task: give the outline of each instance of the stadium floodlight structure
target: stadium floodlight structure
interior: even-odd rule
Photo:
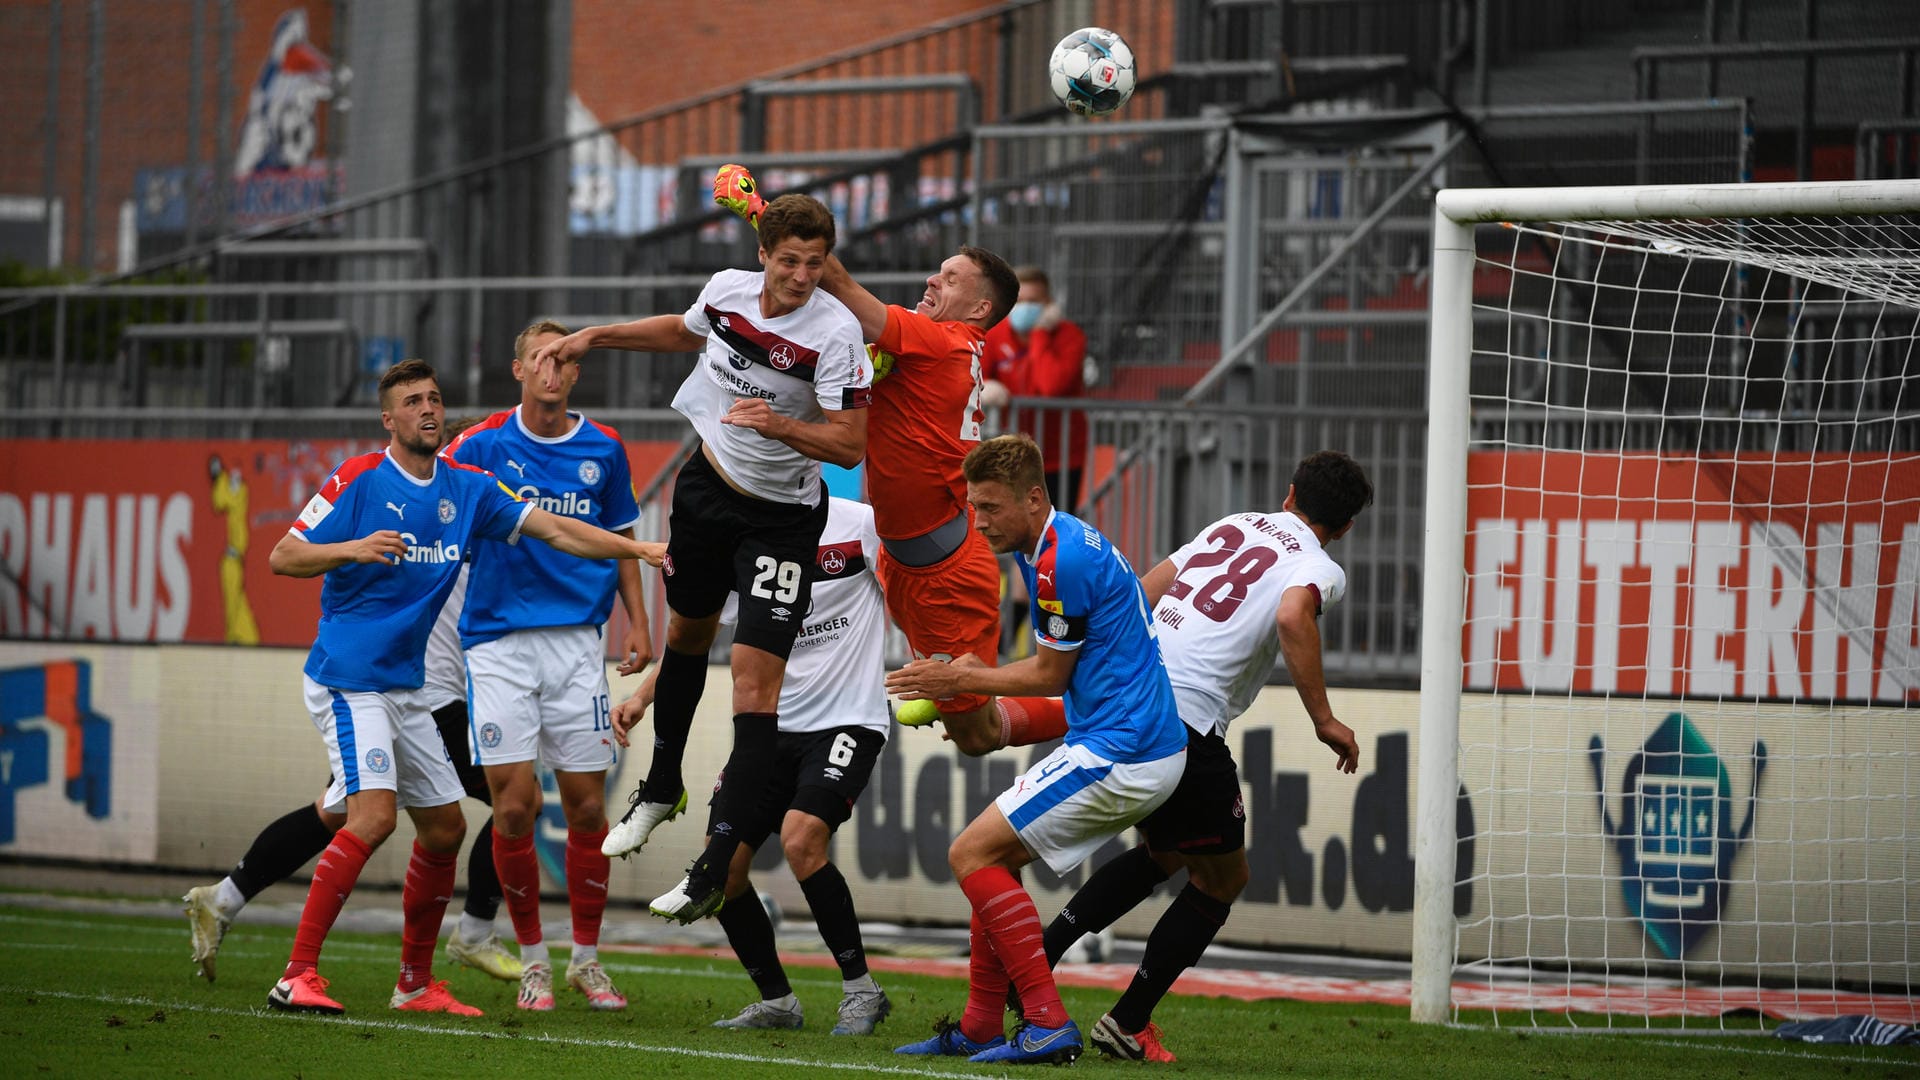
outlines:
[[[1656,1016],[1810,1016],[1865,1012],[1913,1024],[1920,985],[1920,323],[1920,181],[1440,191],[1434,233],[1412,998],[1415,1021],[1448,1022],[1492,1008],[1492,1021],[1640,1027]]]

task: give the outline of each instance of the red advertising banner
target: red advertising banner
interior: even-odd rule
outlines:
[[[1469,577],[1464,647],[1466,687],[1684,696],[1920,702],[1920,455],[1760,454],[1691,458],[1622,454],[1483,452],[1470,456],[1466,569]]]
[[[267,567],[267,556],[307,501],[338,463],[350,456],[385,447],[386,439],[304,441],[268,440],[0,440],[0,639],[310,645],[318,619],[319,580],[276,577]],[[654,476],[676,448],[672,442],[627,443],[633,474],[641,484]]]

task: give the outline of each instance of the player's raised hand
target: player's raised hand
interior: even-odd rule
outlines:
[[[744,166],[730,163],[719,167],[713,182],[713,199],[716,204],[741,217],[758,230],[760,217],[767,203],[757,194],[757,185],[751,174]]]
[[[1338,755],[1337,769],[1346,773],[1354,773],[1357,769],[1359,758],[1359,750],[1356,738],[1351,728],[1334,718],[1330,717],[1315,724],[1315,736]]]
[[[589,328],[558,338],[539,347],[523,362],[526,366],[525,377],[530,381],[538,379],[546,391],[560,390],[560,370],[563,363],[580,361],[592,347]]]
[[[366,564],[381,563],[398,565],[405,555],[408,546],[396,530],[380,530],[349,543],[349,552],[354,562]]]

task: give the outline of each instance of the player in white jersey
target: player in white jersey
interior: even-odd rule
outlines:
[[[1214,523],[1143,578],[1179,713],[1190,730],[1186,770],[1172,797],[1139,826],[1147,842],[1103,865],[1067,903],[1044,934],[1048,961],[1053,964],[1082,934],[1097,933],[1138,904],[1177,869],[1186,868],[1190,879],[1155,926],[1131,985],[1089,1037],[1109,1057],[1173,1061],[1150,1014],[1180,973],[1198,962],[1248,880],[1242,801],[1236,765],[1223,737],[1231,720],[1246,710],[1271,673],[1276,655],[1282,656],[1317,737],[1336,753],[1341,772],[1355,772],[1360,753],[1352,730],[1336,718],[1326,695],[1317,617],[1345,594],[1346,575],[1324,550],[1351,528],[1354,516],[1373,499],[1371,486],[1360,466],[1344,453],[1323,450],[1299,462],[1280,512],[1235,514]]]
[[[749,814],[771,768],[783,671],[810,600],[808,574],[827,515],[819,475],[820,460],[851,467],[864,456],[872,371],[858,322],[842,303],[817,288],[835,239],[832,214],[806,195],[786,195],[769,204],[761,219],[759,256],[764,273],[728,270],[714,275],[688,312],[581,330],[539,350],[536,364],[561,364],[596,348],[703,354],[673,402],[694,424],[702,445],[676,477],[665,572],[670,617],[654,706],[655,754],[647,777],[602,848],[610,856],[639,849],[655,826],[684,810],[686,794],[681,765],[692,717],[704,689],[708,656],[728,594],[740,595],[740,618],[730,655],[734,740],[715,814],[724,825]],[[717,911],[737,841],[732,827],[719,830],[681,883],[649,905],[655,914],[687,923]]]
[[[603,631],[617,595],[630,629],[620,648],[627,674],[651,660],[652,652],[638,569],[632,561],[573,559],[535,540],[514,544],[483,542],[474,551],[474,584],[459,626],[470,691],[471,760],[484,768],[495,806],[494,857],[524,965],[517,1005],[524,1010],[554,1009],[553,970],[539,910],[539,869],[533,835],[542,800],[536,756],[553,771],[567,828],[565,862],[573,942],[565,979],[597,1010],[622,1010],[627,1004],[596,956],[607,897],[608,859],[600,850],[608,827],[604,803],[606,771],[614,763]],[[526,364],[535,349],[568,333],[558,323],[537,320],[515,339],[513,373],[522,386],[522,403],[473,425],[441,453],[449,460],[489,470],[521,498],[550,511],[632,537],[639,516],[626,451],[616,432],[567,407],[579,364],[561,364],[559,384],[551,389]]]
[[[716,1028],[799,1028],[804,1015],[777,955],[773,929],[764,906],[754,901],[749,872],[752,854],[775,831],[844,982],[834,1034],[869,1034],[890,1011],[890,1003],[869,972],[852,898],[843,875],[827,857],[830,838],[864,790],[888,734],[890,717],[883,681],[887,614],[874,570],[879,542],[870,505],[831,497],[828,521],[808,574],[813,577],[812,604],[789,661],[781,694],[775,768],[746,820],[725,886],[726,903],[716,916],[762,997]],[[614,707],[615,732],[622,745],[653,699],[651,678],[638,694]]]

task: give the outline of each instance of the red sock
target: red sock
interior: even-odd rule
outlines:
[[[524,945],[539,944],[543,939],[539,902],[539,871],[531,833],[512,839],[499,830],[497,821],[492,840],[496,872],[501,884],[503,898],[508,909],[518,943]]]
[[[1044,949],[1043,928],[1033,901],[1009,870],[994,865],[970,874],[960,884],[1011,983],[1018,990],[1025,1019],[1041,1027],[1054,1028],[1063,1025],[1068,1017],[1058,993]]]
[[[405,993],[424,988],[430,981],[433,957],[442,923],[453,891],[456,872],[457,852],[435,853],[427,851],[415,841],[403,888],[403,927],[399,989]]]
[[[1007,1003],[1008,978],[976,912],[971,919],[971,950],[969,968],[969,990],[967,1002],[960,1024],[961,1033],[976,1043],[984,1043],[1004,1034],[1004,1014]]]
[[[1029,697],[1025,698],[997,698],[995,704],[995,713],[1001,723],[1002,746],[1009,747],[1030,745],[1064,737],[1068,728],[1063,699],[1046,697]]]
[[[316,966],[322,945],[372,852],[372,848],[360,838],[343,828],[336,832],[332,841],[319,858],[302,912],[289,961],[282,978],[290,978]]]
[[[610,859],[600,851],[607,832],[604,827],[595,832],[588,833],[569,830],[566,852],[566,875],[574,944],[586,946],[597,946],[604,911],[607,902]]]

